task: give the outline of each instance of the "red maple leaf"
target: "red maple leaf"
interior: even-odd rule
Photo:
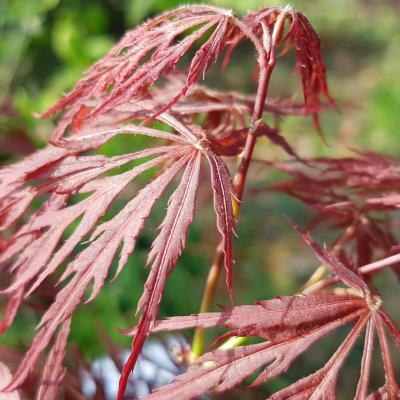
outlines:
[[[72,91],[41,116],[46,117],[63,111],[48,147],[0,171],[0,230],[7,233],[2,240],[0,262],[8,267],[13,280],[1,293],[8,296],[9,302],[0,329],[5,330],[11,324],[23,300],[37,289],[45,279],[65,267],[59,281],[59,290],[54,301],[42,317],[36,335],[7,390],[15,389],[27,378],[42,353],[60,328],[59,338],[49,356],[49,365],[57,365],[55,379],[61,376],[59,359],[68,330],[65,326],[78,306],[95,298],[107,279],[112,261],[119,255],[116,277],[121,272],[152,209],[175,178],[181,174],[181,179],[169,200],[166,214],[148,257],[150,273],[137,309],[141,315],[131,355],[123,371],[118,398],[122,400],[128,376],[156,319],[168,276],[172,273],[185,246],[189,227],[194,217],[196,195],[202,159],[207,160],[211,173],[211,183],[217,227],[221,237],[224,255],[227,285],[231,296],[232,234],[235,224],[230,196],[235,196],[230,174],[220,155],[238,155],[249,137],[264,135],[291,155],[300,159],[280,133],[262,121],[263,112],[300,115],[317,113],[327,106],[320,100],[324,98],[330,103],[318,37],[304,16],[288,8],[265,9],[240,21],[231,11],[209,6],[197,5],[181,7],[165,13],[128,32],[109,53],[90,68]],[[256,49],[260,69],[259,90],[253,99],[197,87],[196,82],[207,72],[225,49],[231,51],[241,40],[249,40]],[[296,47],[296,56],[301,70],[304,104],[278,100],[266,103],[268,83],[275,65],[278,48]],[[119,134],[130,135],[145,135],[165,142],[160,146],[112,157],[87,154]],[[153,167],[159,168],[158,175],[135,194],[118,214],[109,219],[103,220],[113,202],[142,173]],[[201,39],[203,44],[195,51],[183,80],[175,80],[174,84],[162,86],[159,80],[172,72],[190,49]],[[119,168],[141,160],[139,165],[117,174]],[[29,208],[33,200],[43,201],[39,209],[31,212]],[[222,115],[228,108],[234,110],[230,119]],[[72,224],[78,225],[68,237],[66,231]],[[87,246],[76,254],[75,249],[83,242]],[[84,297],[91,288],[89,298]],[[205,114],[202,124],[200,114]],[[148,124],[156,119],[158,124]]]
[[[362,331],[366,329],[359,381],[355,399],[365,399],[368,393],[368,386],[375,332],[378,337],[383,361],[386,381],[384,386],[368,398],[380,398],[397,399],[400,395],[400,388],[396,380],[384,326],[387,327],[396,345],[400,351],[400,331],[383,309],[380,297],[372,294],[361,277],[345,267],[340,261],[316,244],[309,234],[300,230],[307,243],[313,248],[318,258],[333,271],[339,279],[357,291],[358,295],[312,294],[282,297],[258,302],[253,306],[240,306],[227,308],[222,312],[206,313],[184,317],[175,317],[155,323],[153,332],[178,330],[196,327],[208,328],[222,326],[231,330],[217,340],[233,336],[256,337],[263,339],[260,343],[240,346],[232,349],[218,349],[205,354],[195,361],[191,369],[179,376],[172,383],[157,390],[145,398],[151,400],[188,399],[210,390],[221,392],[230,389],[263,368],[251,385],[254,386],[285,373],[296,359],[318,340],[344,325],[353,324],[351,331],[326,364],[318,371],[273,394],[270,399],[277,400],[336,399],[336,381],[344,362]]]

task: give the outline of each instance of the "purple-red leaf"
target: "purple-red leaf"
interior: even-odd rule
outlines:
[[[319,246],[314,240],[311,236],[309,232],[305,231],[299,226],[295,224],[292,224],[297,231],[301,234],[305,242],[313,249],[316,256],[322,263],[332,270],[333,273],[338,276],[339,279],[349,286],[361,292],[365,295],[369,293],[369,289],[368,286],[362,278],[362,277],[347,267],[338,259],[334,256],[326,249]]]
[[[0,323],[0,334],[6,331],[13,322],[15,318],[23,299],[24,293],[24,285],[13,291],[9,297],[6,309],[3,318]]]
[[[272,400],[329,400],[336,400],[336,384],[339,372],[346,358],[365,325],[369,317],[369,315],[360,318],[352,330],[335,353],[322,369],[298,381],[292,385],[274,394],[269,398]]]
[[[175,318],[166,322],[169,330],[174,322],[178,328],[193,326],[210,326],[221,325],[239,329],[232,331],[233,334],[246,334],[246,336],[258,336],[268,340],[254,345],[247,345],[228,350],[216,350],[202,356],[189,371],[178,377],[175,381],[147,397],[148,400],[189,399],[211,389],[218,391],[225,391],[235,386],[260,368],[265,366],[258,378],[252,384],[257,385],[264,381],[271,379],[287,371],[296,358],[304,352],[316,341],[341,326],[353,321],[357,321],[356,327],[349,339],[338,351],[335,359],[342,362],[363,327],[367,323],[369,312],[364,301],[356,297],[347,297],[343,300],[338,296],[310,296],[289,297],[265,301],[255,306],[241,306],[232,308],[225,313],[212,313],[186,318],[185,322]],[[319,299],[325,307],[317,308]],[[333,362],[335,369],[339,368],[339,362]],[[316,319],[312,320],[311,315],[315,315]],[[157,328],[162,329],[162,322]]]
[[[58,335],[55,343],[48,356],[41,375],[41,382],[36,399],[40,400],[44,399],[49,400],[55,400],[61,384],[64,378],[66,371],[63,364],[66,351],[67,341],[70,329],[71,319],[69,319],[64,322]]]
[[[113,259],[122,241],[132,242],[140,233],[149,214],[156,200],[160,197],[167,186],[188,160],[187,156],[177,161],[143,189],[112,220],[105,222],[98,227],[94,233],[90,245],[77,256],[68,266],[61,278],[63,280],[73,275],[71,280],[58,293],[55,301],[43,316],[40,325],[41,329],[37,334],[30,348],[21,363],[14,377],[11,388],[16,388],[24,381],[34,366],[40,354],[48,344],[60,324],[69,318],[80,303],[90,284],[93,283],[93,289],[89,301],[97,295],[104,283]],[[138,170],[134,169],[124,174],[136,174]],[[110,186],[104,185],[105,190]],[[140,166],[138,168],[147,169]]]
[[[200,171],[201,157],[200,151],[194,150],[178,187],[169,200],[167,213],[161,225],[160,233],[154,241],[146,263],[151,267],[150,274],[146,282],[144,292],[138,303],[138,310],[144,310],[139,323],[137,333],[132,345],[132,352],[122,372],[119,390],[118,399],[123,399],[128,379],[149,332],[150,326],[157,318],[159,307],[164,291],[167,279],[173,270],[186,243],[188,229],[194,217],[196,195]]]
[[[362,400],[367,397],[369,380],[370,371],[372,362],[373,349],[375,333],[375,318],[376,317],[372,316],[367,325],[364,343],[364,347],[362,359],[361,364],[361,368],[359,381],[357,387],[357,391],[355,396],[355,400]]]
[[[255,305],[246,305],[226,308],[223,312],[204,313],[186,317],[172,317],[162,321],[157,321],[151,332],[181,330],[196,327],[209,328],[217,325],[232,329],[239,335],[256,334],[267,339],[273,339],[283,334],[297,330],[300,326],[329,320],[333,317],[339,317],[365,307],[365,299],[353,296],[319,295],[299,295],[279,297],[265,301],[260,301]]]
[[[233,187],[230,174],[224,162],[216,155],[206,149],[205,154],[210,164],[212,185],[214,197],[214,207],[217,218],[217,228],[221,235],[223,250],[225,257],[226,282],[232,302],[233,302],[232,279],[232,232],[234,231],[235,221],[232,206]]]
[[[46,117],[64,111],[52,136],[53,144],[22,161],[0,171],[0,229],[5,238],[1,243],[0,263],[13,280],[0,292],[10,299],[0,330],[5,329],[13,320],[22,300],[34,292],[50,276],[59,276],[59,290],[54,300],[42,317],[36,335],[7,389],[12,390],[20,386],[38,362],[41,354],[59,332],[44,369],[39,397],[56,397],[56,387],[63,375],[62,363],[72,314],[82,302],[94,300],[109,276],[112,262],[119,255],[116,278],[124,267],[154,206],[177,175],[183,171],[181,180],[169,200],[165,217],[148,256],[149,275],[137,308],[141,315],[129,359],[123,370],[118,397],[122,400],[128,378],[150,330],[155,324],[167,279],[175,267],[186,244],[189,227],[193,220],[202,157],[207,159],[211,172],[211,183],[216,221],[225,262],[226,281],[232,301],[232,236],[235,224],[232,201],[235,195],[229,170],[220,156],[234,156],[240,153],[248,139],[249,121],[261,123],[264,111],[280,114],[316,114],[330,102],[319,40],[306,18],[287,7],[263,9],[241,21],[231,11],[203,5],[181,7],[148,21],[126,34],[106,56],[90,68],[74,89],[41,117]],[[210,327],[219,323],[231,329],[227,335],[253,335],[265,338],[266,342],[233,350],[232,355],[219,350],[201,358],[199,363],[215,360],[216,364],[193,372],[201,383],[195,391],[217,385],[218,390],[224,390],[239,382],[258,368],[268,365],[256,382],[269,379],[287,370],[292,362],[316,340],[349,321],[363,320],[366,310],[363,298],[351,297],[298,296],[259,303],[255,306],[228,309],[218,314],[219,322],[210,314],[177,325]],[[233,47],[247,39],[255,46],[260,70],[259,92],[255,98],[211,91],[195,84],[219,58],[224,49],[228,48],[228,60]],[[290,100],[265,103],[268,83],[279,49],[294,46],[301,76],[305,104],[299,105]],[[161,140],[166,145],[113,157],[87,155],[85,151],[97,149],[116,136],[138,134]],[[154,167],[161,168],[155,178],[134,194],[116,215],[112,215],[111,204],[128,188],[138,175]],[[363,280],[311,243],[316,252],[344,282],[367,295],[369,290]],[[184,78],[162,86],[159,81],[174,70],[192,48],[197,46]],[[259,123],[260,131],[250,130],[255,136],[265,135],[291,155],[301,160],[278,131]],[[133,161],[142,163],[121,173],[117,170]],[[36,211],[29,213],[29,206],[33,201],[42,203]],[[188,395],[186,388],[190,381],[176,390]],[[82,241],[86,246],[82,251],[76,251]],[[156,119],[151,127],[142,126]],[[242,372],[248,364],[251,370]]]
[[[262,367],[265,367],[250,386],[254,386],[283,374],[288,370],[293,362],[315,342],[345,324],[356,323],[351,331],[328,362],[318,371],[273,394],[270,398],[276,400],[336,399],[336,383],[344,362],[365,327],[364,352],[362,357],[360,378],[355,399],[365,399],[368,394],[368,386],[374,338],[376,329],[380,343],[386,378],[385,386],[368,397],[368,399],[397,399],[400,392],[395,377],[383,324],[387,325],[396,342],[399,336],[397,328],[381,308],[381,301],[379,296],[365,299],[356,296],[342,295],[324,295],[320,294],[282,297],[260,302],[253,306],[245,306],[231,307],[219,313],[207,313],[185,317],[173,317],[155,324],[151,331],[167,331],[198,327],[205,328],[220,326],[232,329],[221,338],[232,336],[258,336],[266,341],[253,345],[246,345],[227,350],[222,348],[208,353],[199,358],[187,372],[177,377],[175,381],[157,390],[146,398],[150,400],[189,399],[209,390],[224,391],[237,385]]]
[[[143,24],[132,31],[126,33],[119,43],[112,48],[108,54],[94,65],[86,72],[85,76],[68,95],[41,116],[47,117],[64,109],[67,110],[53,135],[54,140],[59,140],[67,126],[73,122],[76,116],[90,99],[101,99],[100,103],[89,113],[82,118],[82,125],[83,120],[97,116],[143,93],[157,81],[161,76],[170,72],[194,44],[211,30],[211,35],[197,51],[193,58],[186,77],[186,83],[168,102],[159,112],[153,112],[154,117],[177,102],[199,78],[201,74],[206,72],[216,60],[232,34],[238,29],[232,21],[236,18],[225,10],[203,5],[183,7],[167,12],[160,16]],[[184,35],[183,39],[178,41],[179,35]]]

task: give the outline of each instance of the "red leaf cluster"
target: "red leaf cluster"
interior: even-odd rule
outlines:
[[[14,377],[11,388],[17,387],[28,375],[40,354],[47,346],[59,326],[70,317],[82,300],[90,285],[93,284],[92,292],[86,302],[93,300],[101,289],[109,273],[109,268],[121,245],[116,276],[122,270],[154,205],[177,174],[184,169],[180,184],[170,198],[167,212],[148,257],[148,263],[152,268],[137,310],[143,310],[141,322],[145,338],[151,321],[155,321],[167,278],[172,271],[186,242],[187,231],[193,217],[202,154],[209,162],[218,228],[223,238],[226,257],[227,283],[231,283],[232,241],[231,237],[234,224],[231,201],[232,186],[229,172],[222,160],[207,147],[207,139],[200,127],[186,122],[170,113],[165,113],[158,118],[176,130],[174,134],[137,125],[125,125],[120,128],[111,127],[101,130],[81,131],[79,135],[63,141],[64,148],[50,147],[2,171],[4,229],[9,227],[27,208],[33,199],[47,193],[49,197],[35,213],[7,241],[0,261],[5,262],[18,256],[11,267],[14,278],[12,283],[2,292],[10,296],[9,308],[3,322],[4,326],[11,324],[23,297],[29,295],[51,274],[67,260],[71,259],[59,281],[67,282],[57,294],[55,301],[43,316],[37,336]],[[86,150],[97,147],[120,132],[127,134],[140,134],[167,139],[175,144],[152,148],[116,157],[74,155],[77,148]],[[101,221],[115,198],[140,174],[150,168],[167,162],[166,167],[155,179],[137,193],[113,219]],[[109,176],[104,174],[133,160],[139,160],[149,157],[153,158],[125,172]],[[89,195],[78,203],[68,204],[68,195],[77,193]],[[73,258],[73,251],[84,237],[88,237],[88,246]],[[62,240],[66,230],[73,222],[80,219],[79,225],[66,240]],[[10,182],[6,179],[18,174],[19,178]],[[10,197],[15,199],[10,208]],[[22,185],[31,181],[33,185]]]
[[[209,36],[195,53],[180,89],[176,91],[169,91],[169,96],[175,92],[174,96],[166,98],[159,110],[153,110],[147,118],[147,122],[161,114],[179,101],[198,80],[200,76],[205,74],[226,47],[229,55],[239,43],[246,39],[250,40],[256,48],[261,65],[268,63],[273,68],[275,62],[277,46],[296,47],[296,57],[302,80],[302,85],[305,103],[305,112],[316,115],[321,109],[320,97],[325,96],[329,102],[333,103],[328,91],[319,38],[307,20],[303,15],[288,8],[269,8],[250,15],[242,21],[235,16],[232,11],[205,5],[189,5],[167,12],[126,33],[119,43],[112,48],[109,53],[90,68],[72,91],[41,116],[48,117],[61,111],[65,113],[53,135],[53,140],[57,141],[62,137],[67,127],[79,116],[79,125],[138,97],[148,94],[148,90],[162,77],[171,73],[185,54],[192,48],[199,39]],[[286,35],[281,39],[274,31],[274,27],[280,18],[289,21],[290,26]],[[86,103],[91,100],[97,100],[93,107]]]
[[[315,115],[334,101],[329,96],[318,37],[304,16],[288,8],[267,8],[240,20],[231,11],[203,5],[181,7],[165,13],[128,32],[112,50],[88,70],[72,91],[41,116],[46,117],[63,112],[47,147],[0,171],[0,217],[1,247],[0,263],[12,280],[0,293],[8,297],[8,305],[0,328],[2,332],[10,326],[24,300],[37,290],[47,278],[58,276],[58,291],[53,302],[42,316],[36,335],[7,388],[9,392],[21,386],[33,370],[43,352],[54,342],[43,371],[39,396],[50,400],[56,397],[56,389],[64,374],[62,363],[72,316],[81,302],[91,302],[101,290],[109,276],[113,260],[119,258],[115,278],[124,267],[153,208],[176,178],[180,179],[169,199],[166,213],[147,258],[150,272],[137,308],[140,317],[130,357],[122,372],[118,400],[123,398],[127,381],[145,341],[156,321],[167,279],[174,269],[186,244],[189,227],[194,217],[202,160],[208,163],[217,229],[220,235],[224,256],[227,286],[232,299],[232,235],[235,224],[232,202],[235,192],[229,171],[221,156],[236,156],[244,150],[249,139],[264,135],[296,159],[301,159],[278,131],[261,120],[265,112],[277,115]],[[280,324],[259,329],[231,324],[232,329],[251,335],[269,331],[282,342],[271,347],[270,342],[234,350],[236,363],[251,358],[254,366],[273,361],[282,349],[292,354],[272,375],[287,368],[294,358],[327,332],[350,321],[366,321],[367,310],[359,298],[350,298],[349,311],[336,304],[315,316],[319,323],[296,319],[280,333]],[[253,97],[215,91],[197,84],[226,49],[226,61],[233,50],[243,39],[255,46],[260,73],[257,96]],[[304,105],[287,100],[266,100],[269,81],[280,48],[283,54],[291,47],[295,48],[297,67],[301,75]],[[162,142],[159,146],[111,157],[89,154],[118,135],[144,135]],[[370,293],[363,280],[323,250],[317,250],[318,254],[343,281],[369,298]],[[137,177],[152,168],[158,168],[155,177],[132,195],[123,208],[114,216],[109,213],[111,205],[124,191],[131,189]],[[177,65],[200,42],[186,71],[179,73]],[[219,383],[221,389],[229,387],[243,379],[240,375]],[[299,327],[305,331],[302,341],[287,342]],[[222,376],[215,372],[207,387],[216,385]],[[202,384],[185,396],[193,395],[206,387]],[[276,310],[283,310],[289,300],[282,300]],[[225,366],[231,361],[217,352]],[[30,206],[33,202],[41,203],[37,210]],[[305,239],[316,249],[306,233]],[[168,77],[167,81],[161,84],[161,78]],[[204,362],[215,355],[203,357]]]
[[[399,162],[394,158],[370,152],[360,152],[357,157],[332,159],[324,158],[307,160],[308,166],[304,169],[285,163],[277,163],[273,166],[289,174],[291,178],[275,185],[272,190],[284,192],[300,200],[313,208],[317,212],[310,225],[310,229],[322,224],[330,226],[341,232],[335,243],[336,248],[344,251],[350,249],[346,257],[355,268],[371,263],[377,255],[388,256],[397,252],[397,242],[395,234],[394,215],[399,206],[398,183],[400,176]],[[351,255],[355,254],[355,260]]]
[[[395,400],[400,394],[400,390],[394,376],[393,367],[388,347],[384,324],[388,327],[396,343],[399,344],[400,332],[382,310],[371,309],[365,299],[359,297],[330,295],[303,295],[274,299],[261,302],[254,306],[238,306],[220,313],[201,314],[190,317],[176,317],[156,324],[155,330],[167,330],[184,329],[192,327],[209,327],[220,325],[233,329],[228,335],[256,336],[266,340],[258,344],[241,346],[231,350],[216,350],[206,354],[197,360],[195,366],[172,383],[150,395],[147,399],[188,399],[207,390],[225,391],[238,384],[264,366],[265,368],[252,384],[253,386],[274,378],[287,371],[293,362],[312,345],[318,340],[346,324],[354,323],[352,330],[324,367],[307,377],[273,394],[270,399],[336,399],[336,382],[343,363],[363,330],[366,328],[360,378],[355,399],[366,399],[375,330],[378,334],[386,376],[386,383],[378,392],[385,392]],[[376,393],[367,398],[375,398]]]

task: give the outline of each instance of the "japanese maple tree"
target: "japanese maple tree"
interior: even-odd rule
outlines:
[[[13,322],[21,306],[52,277],[57,280],[55,299],[43,314],[32,343],[11,379],[7,367],[0,363],[1,374],[7,377],[3,391],[15,393],[33,373],[41,358],[47,353],[37,392],[37,399],[54,399],[66,373],[63,364],[71,322],[79,304],[94,301],[109,277],[112,262],[117,259],[116,279],[134,251],[137,239],[154,207],[166,191],[170,193],[167,210],[147,257],[149,273],[137,306],[138,325],[125,333],[133,336],[132,351],[123,369],[119,385],[118,400],[123,400],[129,377],[151,332],[196,328],[189,369],[170,384],[153,392],[148,399],[189,399],[210,390],[225,392],[263,368],[251,385],[257,385],[285,373],[294,361],[317,341],[341,327],[351,325],[350,332],[322,368],[272,395],[271,399],[334,399],[340,369],[361,333],[365,331],[364,347],[355,399],[399,399],[400,391],[395,375],[388,338],[400,349],[400,331],[386,311],[380,294],[373,285],[373,276],[387,266],[395,268],[400,260],[396,238],[385,217],[400,206],[398,160],[372,153],[361,153],[350,159],[303,159],[273,124],[276,117],[309,115],[320,132],[318,113],[335,104],[329,93],[319,38],[305,16],[289,7],[264,9],[240,19],[232,11],[205,5],[188,5],[165,13],[128,32],[105,56],[93,65],[71,91],[40,117],[58,116],[57,125],[47,146],[0,171],[0,262],[10,281],[0,292],[9,299],[0,328],[4,332]],[[234,304],[232,281],[233,241],[249,167],[257,140],[262,135],[285,151],[294,162],[269,163],[268,167],[286,172],[291,178],[268,189],[282,191],[303,201],[318,212],[310,228],[329,219],[341,234],[330,247],[321,247],[308,231],[293,225],[321,263],[320,275],[313,275],[300,293],[257,302],[253,305],[233,305],[215,313],[210,312],[220,271],[224,269],[230,301]],[[216,228],[220,236],[206,286],[200,314],[157,321],[167,281],[185,247],[189,228],[195,216],[196,197],[200,183],[212,193]],[[219,59],[226,68],[239,44],[245,41],[253,45],[256,55],[257,91],[254,97],[216,90],[198,83]],[[293,51],[296,61],[295,69],[300,77],[303,101],[268,97],[269,82],[278,59]],[[99,154],[103,145],[118,135],[142,135],[154,139],[154,146],[112,157]],[[378,390],[370,394],[369,379],[375,336],[379,341],[386,380]],[[203,355],[204,329],[217,326],[229,329],[218,341],[226,341],[221,347]],[[147,170],[157,171],[150,181],[138,190],[132,190],[132,182]],[[129,190],[131,198],[115,216],[108,211],[116,199]],[[238,159],[237,171],[232,176],[225,161],[230,158]],[[209,180],[201,180],[200,175],[207,164]],[[246,344],[247,337],[258,337],[257,344]],[[185,68],[186,56],[192,57]]]

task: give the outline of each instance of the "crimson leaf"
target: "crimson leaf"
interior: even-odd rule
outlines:
[[[212,327],[220,325],[232,329],[221,338],[232,336],[256,336],[266,340],[261,343],[241,346],[230,350],[215,350],[205,354],[197,360],[190,370],[178,377],[170,384],[157,390],[146,398],[150,400],[189,399],[211,389],[218,392],[227,390],[237,385],[262,367],[264,368],[257,378],[253,381],[252,386],[274,378],[286,372],[294,361],[314,343],[334,330],[349,323],[355,324],[351,331],[324,367],[314,373],[275,393],[269,399],[293,399],[335,399],[337,378],[345,360],[364,328],[366,327],[365,345],[361,365],[361,373],[356,395],[357,399],[365,398],[368,392],[368,378],[371,366],[371,353],[373,344],[374,332],[378,332],[387,383],[378,393],[387,393],[390,399],[398,398],[399,388],[395,379],[388,346],[383,325],[387,326],[395,338],[399,337],[398,329],[381,307],[381,300],[377,297],[367,298],[345,295],[325,295],[327,294],[283,297],[260,302],[256,305],[232,307],[218,313],[208,313],[184,317],[175,317],[156,323],[152,331],[167,331],[197,327]],[[382,398],[374,394],[371,398]]]

